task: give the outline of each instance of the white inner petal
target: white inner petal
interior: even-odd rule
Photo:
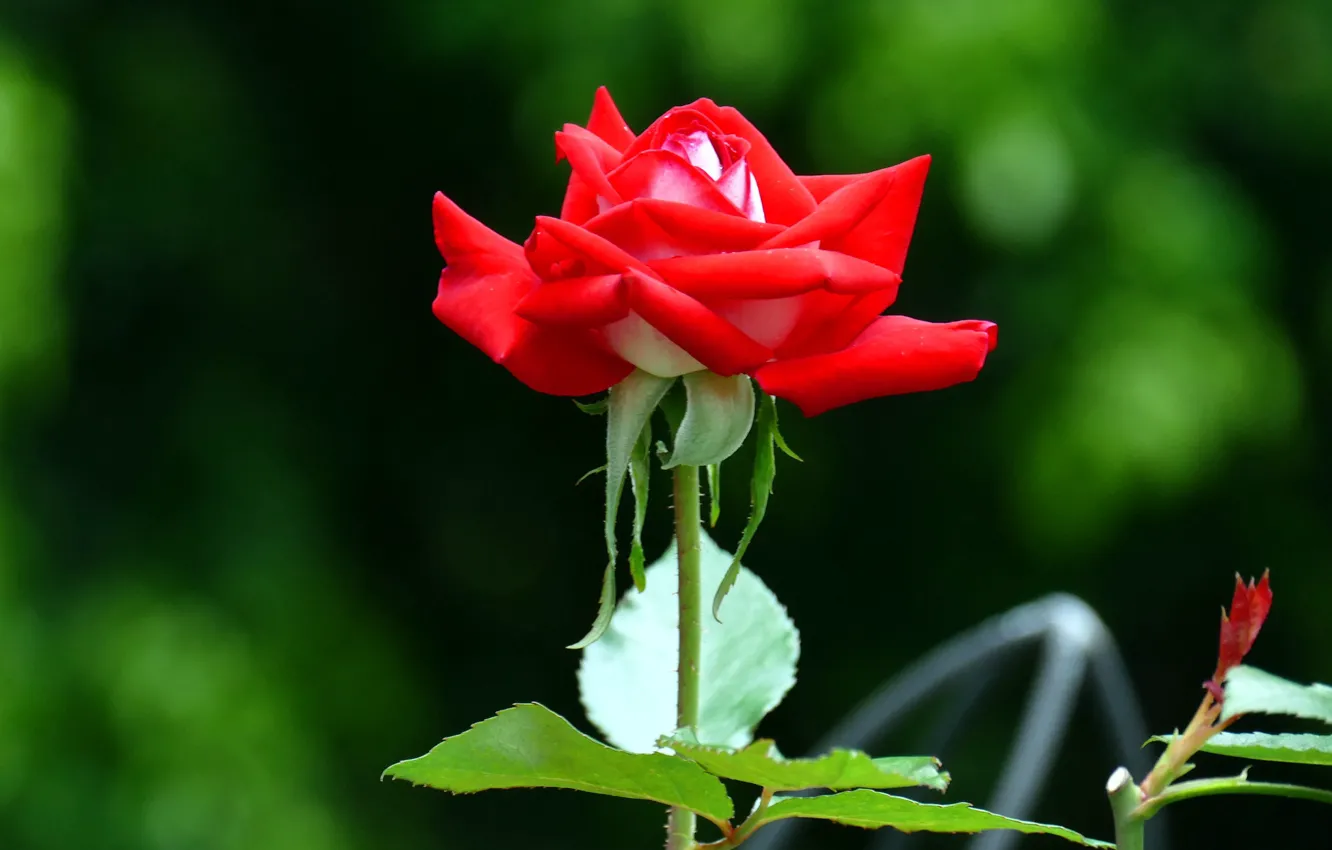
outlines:
[[[635,312],[631,312],[626,317],[604,327],[603,332],[610,347],[622,358],[642,370],[661,377],[673,377],[701,370],[706,368],[689,354],[650,325]]]
[[[741,208],[747,217],[757,222],[766,222],[765,214],[758,185],[755,176],[750,172],[748,183],[748,193]]]
[[[676,134],[670,137],[663,146],[666,150],[682,155],[693,165],[703,171],[715,182],[722,175],[722,165],[714,146],[706,131],[698,130],[688,134]]]

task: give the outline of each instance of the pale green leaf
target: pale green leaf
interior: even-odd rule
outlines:
[[[889,827],[905,832],[975,833],[1000,829],[1010,829],[1029,834],[1048,834],[1087,846],[1114,849],[1113,844],[1087,838],[1072,830],[1062,827],[1009,818],[961,803],[941,804],[924,803],[871,790],[856,790],[815,797],[789,797],[776,800],[759,819],[760,824],[793,817],[824,819],[848,825],[871,829]]]
[[[676,431],[671,453],[662,462],[664,470],[682,465],[705,466],[721,462],[734,453],[744,441],[753,424],[755,403],[752,380],[745,374],[724,377],[705,370],[685,375],[682,380],[686,393],[686,405],[684,417]]]
[[[1332,724],[1332,687],[1323,684],[1301,685],[1249,666],[1239,666],[1231,669],[1226,678],[1222,720],[1243,714],[1255,713],[1289,715]]]
[[[625,594],[603,639],[585,650],[579,672],[581,696],[589,717],[612,744],[632,752],[652,752],[659,737],[675,732],[678,643],[677,567],[674,543],[647,571],[648,585],[646,592]],[[797,630],[776,598],[751,571],[742,569],[730,602],[726,622],[705,621],[700,665],[701,707],[698,737],[704,743],[740,748],[752,741],[752,730],[794,684],[799,645]],[[705,587],[718,583],[732,559],[705,534],[701,535],[701,572]]]
[[[856,788],[897,788],[922,786],[945,791],[950,780],[935,758],[923,756],[872,758],[861,751],[838,749],[813,759],[786,759],[780,755],[774,742],[766,739],[755,741],[741,750],[697,744],[689,730],[679,730],[675,735],[662,738],[658,743],[697,763],[716,776],[757,785],[778,792],[817,788],[836,790]]]
[[[634,754],[615,750],[579,732],[563,718],[538,704],[519,704],[477,724],[464,733],[444,740],[423,756],[394,764],[385,771],[386,776],[455,793],[470,793],[484,790],[514,788],[559,788],[633,799],[647,800],[693,810],[716,822],[729,822],[734,809],[722,783],[688,760],[657,754]]]

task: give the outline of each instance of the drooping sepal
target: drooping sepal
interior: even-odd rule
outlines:
[[[664,470],[683,465],[704,467],[719,463],[732,455],[743,443],[753,424],[755,403],[753,383],[749,377],[743,374],[726,377],[703,371],[686,374],[682,379],[686,394],[686,406],[683,418],[675,432],[671,453],[661,461]]]
[[[616,592],[615,572],[618,555],[615,528],[625,477],[653,413],[676,379],[659,377],[636,369],[621,382],[610,389],[607,400],[607,443],[605,537],[608,559],[604,574],[598,613],[589,633],[569,648],[581,649],[595,642],[605,632],[614,611]],[[646,500],[646,479],[644,475],[642,498]],[[636,529],[641,529],[641,524],[636,523]]]
[[[780,448],[785,454],[797,460],[801,460],[787,445],[778,428],[777,413],[774,397],[760,390],[761,397],[755,427],[756,439],[754,464],[751,482],[751,513],[730,566],[715,592],[712,607],[713,618],[720,621],[719,613],[723,601],[734,584],[739,572],[741,559],[752,541],[765,515],[775,476],[775,448]]]

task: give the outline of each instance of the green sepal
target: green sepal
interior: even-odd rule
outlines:
[[[607,470],[607,466],[604,464],[586,472],[575,482],[575,486],[580,485],[583,481],[592,476],[599,473],[603,473]]]
[[[715,527],[720,517],[721,503],[721,463],[716,463],[706,466],[709,498],[709,527]]]
[[[690,729],[680,729],[673,735],[660,738],[657,746],[670,748],[678,755],[696,762],[713,775],[755,785],[779,793],[806,789],[825,788],[835,791],[856,788],[900,788],[922,786],[942,792],[948,788],[949,775],[939,769],[939,761],[931,757],[901,757],[873,758],[861,751],[837,749],[816,758],[785,759],[777,750],[775,742],[765,739],[758,740],[741,749],[702,745]]]
[[[751,482],[751,513],[729,568],[715,592],[712,607],[713,618],[720,622],[719,612],[722,602],[734,584],[739,574],[741,560],[754,537],[764,517],[775,477],[775,446],[779,440],[777,429],[777,414],[774,397],[760,390],[760,398],[755,428],[756,436],[754,466]]]
[[[649,460],[652,441],[651,418],[650,416],[634,445],[629,467],[631,486],[634,496],[634,512],[632,541],[629,561],[632,577],[636,588],[640,593],[646,589],[645,558],[641,540],[648,505],[650,472]]]
[[[687,406],[687,394],[683,382],[675,382],[659,402],[659,409],[668,424],[668,432],[673,440],[680,427],[685,415]],[[658,453],[664,455],[669,451],[663,443],[658,442]]]
[[[653,412],[676,379],[659,377],[640,370],[636,370],[608,392],[606,491],[605,534],[608,561],[603,578],[598,613],[590,630],[583,638],[567,648],[582,649],[599,639],[609,624],[614,611],[616,597],[615,570],[618,557],[615,528],[624,482],[634,451]]]
[[[705,466],[721,462],[734,453],[743,443],[753,425],[755,404],[753,382],[746,374],[724,377],[711,372],[701,371],[685,375],[682,380],[686,393],[687,401],[684,416],[675,432],[671,454],[662,459],[663,470],[682,465]]]
[[[437,745],[426,755],[394,764],[383,775],[454,793],[471,793],[484,790],[533,787],[560,788],[625,798],[647,800],[690,809],[721,825],[733,816],[733,806],[721,782],[690,761],[660,754],[634,754],[616,750],[578,731],[568,721],[541,705],[532,703],[512,706]]]
[[[573,402],[580,411],[588,415],[597,416],[606,414],[608,409],[608,397],[604,397],[596,401],[585,403],[574,399]]]

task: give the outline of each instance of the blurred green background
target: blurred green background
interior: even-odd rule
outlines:
[[[515,701],[539,700],[586,726],[575,694],[573,641],[592,619],[602,560],[598,486],[573,482],[600,459],[602,427],[564,400],[534,395],[437,323],[429,312],[440,264],[430,238],[429,199],[438,188],[508,237],[523,240],[535,214],[557,212],[568,167],[554,164],[551,131],[586,117],[596,85],[608,84],[634,128],[699,95],[741,107],[801,174],[868,170],[930,151],[935,159],[898,309],[921,319],[995,319],[1002,341],[978,382],[939,393],[868,402],[809,420],[783,405],[785,433],[807,462],[782,464],[769,517],[747,560],[786,602],[803,633],[802,681],[763,728],[798,753],[886,676],[934,644],[988,615],[1056,589],[1078,593],[1098,608],[1122,643],[1154,731],[1185,723],[1214,664],[1217,616],[1235,574],[1272,568],[1277,602],[1253,661],[1294,678],[1332,680],[1332,404],[1332,244],[1332,6],[1320,0],[546,0],[385,0],[376,4],[9,0],[0,9],[0,847],[22,850],[386,850],[390,848],[659,847],[662,813],[652,805],[542,791],[454,797],[378,780],[379,771]],[[1103,781],[1114,764],[1095,711],[1084,705],[1041,816],[1107,836]],[[1326,831],[1326,814],[1307,804],[1259,799],[1194,802],[1174,817],[1177,846],[1260,846],[1264,818]],[[1022,679],[999,691],[953,754],[954,799],[985,799],[1020,706]],[[747,508],[747,453],[732,462],[719,542],[734,546]],[[863,847],[864,833],[811,831],[810,847]],[[669,533],[662,486],[647,538],[657,552]],[[879,749],[912,751],[911,729]]]

